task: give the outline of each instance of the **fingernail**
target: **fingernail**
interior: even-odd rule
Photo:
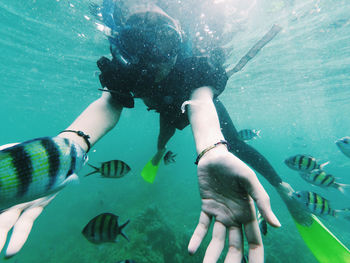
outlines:
[[[281,227],[281,223],[280,222],[274,213],[272,212],[271,216],[272,214],[272,220],[276,228],[277,226],[277,228]]]

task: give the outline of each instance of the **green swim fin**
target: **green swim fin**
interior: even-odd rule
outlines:
[[[152,158],[144,167],[141,173],[141,175],[145,181],[149,183],[153,183],[155,179],[159,166],[161,162],[160,160],[157,165],[153,165],[152,162]]]
[[[350,252],[348,248],[333,234],[329,231],[315,215],[312,215],[313,221],[310,226],[305,226],[301,225],[295,220],[294,220],[297,228],[301,236],[308,247],[313,254],[320,263],[335,263],[333,262],[342,263],[350,263]]]

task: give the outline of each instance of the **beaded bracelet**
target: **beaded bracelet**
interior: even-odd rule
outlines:
[[[228,145],[227,141],[223,140],[220,140],[220,141],[211,146],[210,146],[205,149],[198,155],[196,159],[195,164],[198,165],[198,163],[202,156],[209,151],[217,146],[223,144],[224,146],[225,144],[227,148],[228,146]]]
[[[71,132],[75,133],[79,136],[83,138],[88,147],[87,151],[85,152],[87,153],[89,152],[91,145],[89,140],[90,136],[81,131],[69,130],[63,130],[65,131],[61,131],[59,134],[66,132]]]

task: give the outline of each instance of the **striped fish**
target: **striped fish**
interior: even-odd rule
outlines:
[[[333,175],[329,174],[327,174],[324,170],[318,169],[314,169],[316,170],[313,170],[308,173],[300,173],[301,177],[308,182],[314,185],[327,188],[328,187],[333,187],[337,189],[343,193],[345,193],[345,189],[350,187],[350,185],[338,183]]]
[[[110,160],[112,161],[102,162],[100,167],[96,167],[92,165],[88,164],[91,167],[95,169],[95,170],[91,172],[84,176],[88,176],[92,174],[99,173],[100,173],[102,177],[111,178],[120,178],[127,174],[131,169],[126,163],[120,160]]]
[[[307,155],[303,155],[299,154],[289,158],[284,161],[286,165],[290,168],[294,170],[301,171],[311,171],[317,169],[321,169],[326,165],[330,162],[327,162],[319,165],[314,157]]]
[[[172,151],[169,151],[164,155],[163,160],[165,164],[165,165],[169,165],[168,164],[176,162],[175,158],[177,155],[178,154],[174,154]]]
[[[306,206],[306,207],[310,212],[314,214],[323,216],[324,215],[328,215],[335,216],[337,211],[341,211],[332,209],[329,203],[329,201],[316,193],[307,191],[299,191],[297,192],[293,192],[293,198],[295,199],[301,203]]]
[[[257,214],[257,219],[261,233],[265,236],[267,233],[267,224],[265,219],[264,219],[258,209]]]
[[[90,220],[89,223],[83,229],[82,233],[91,243],[98,244],[106,242],[116,242],[119,234],[129,241],[128,237],[122,232],[123,228],[130,222],[129,220],[119,227],[118,222],[118,216],[111,213],[103,213]]]
[[[3,148],[0,152],[0,211],[20,203],[31,201],[57,191],[71,181],[77,179],[76,174],[86,162],[87,156],[81,147],[72,141],[64,138],[56,137],[45,137],[38,138]]]
[[[336,144],[343,154],[350,158],[350,137],[346,136],[347,137],[344,137],[340,139],[339,139],[335,142]]]
[[[257,130],[253,129],[254,130],[248,129],[243,129],[238,132],[238,136],[240,140],[247,141],[253,139],[257,138],[255,137],[260,137],[260,134],[261,130]]]

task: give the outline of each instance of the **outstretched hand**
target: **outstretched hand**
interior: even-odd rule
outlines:
[[[208,263],[217,262],[225,245],[226,233],[228,233],[229,248],[224,262],[235,262],[240,263],[244,253],[244,235],[246,236],[249,246],[249,262],[255,263],[264,261],[264,253],[262,240],[256,216],[254,201],[265,219],[271,225],[275,227],[280,227],[280,223],[274,214],[271,209],[269,197],[257,178],[254,172],[243,162],[225,149],[223,145],[213,149],[206,153],[201,159],[198,165],[198,176],[200,193],[202,201],[202,209],[199,222],[190,241],[188,248],[189,253],[195,253],[208,231],[211,221],[215,221],[213,229],[212,239],[206,251],[203,262]]]
[[[11,207],[0,214],[0,253],[3,248],[6,242],[8,233],[13,227],[13,230],[5,255],[6,258],[10,258],[19,252],[28,238],[34,222],[44,209],[51,201],[57,194],[57,193],[51,195],[37,199],[36,200],[20,204]]]

